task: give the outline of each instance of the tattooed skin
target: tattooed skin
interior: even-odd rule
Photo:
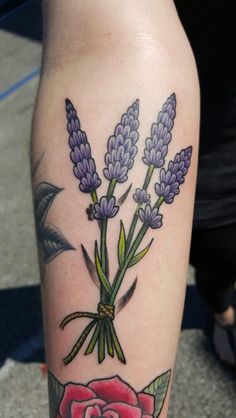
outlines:
[[[45,153],[45,151],[43,151],[40,156],[33,165],[32,161],[31,164],[31,175],[32,179],[34,178],[44,157]]]
[[[59,229],[45,221],[48,212],[55,198],[63,189],[59,188],[53,184],[45,182],[41,182],[37,187],[35,191],[34,198],[34,202],[35,218],[37,234],[38,242],[43,253],[45,263],[49,263],[51,261],[57,256],[63,252],[69,250],[74,250],[74,247],[68,242]]]
[[[150,136],[145,141],[143,162],[147,167],[143,185],[134,189],[133,198],[137,205],[129,228],[120,220],[119,234],[117,238],[117,249],[118,267],[115,277],[111,277],[109,271],[109,249],[107,245],[107,238],[109,222],[113,222],[119,212],[120,205],[124,203],[128,197],[131,189],[131,184],[118,200],[115,195],[116,185],[125,183],[128,179],[129,172],[132,168],[138,151],[137,144],[139,137],[139,100],[135,101],[122,116],[114,131],[108,140],[105,157],[104,180],[107,184],[107,191],[106,195],[98,196],[98,190],[102,182],[97,170],[96,165],[86,133],[82,129],[75,107],[68,98],[65,102],[70,152],[74,175],[79,181],[79,190],[92,198],[86,211],[89,219],[98,222],[99,239],[94,242],[94,261],[89,254],[83,244],[82,248],[83,257],[90,276],[95,284],[100,287],[100,299],[98,303],[97,312],[75,312],[68,315],[64,318],[61,324],[62,329],[73,320],[80,318],[86,318],[90,320],[75,344],[63,360],[65,365],[69,364],[75,357],[85,343],[88,336],[92,333],[84,355],[91,354],[97,345],[98,362],[102,363],[107,354],[112,357],[116,355],[120,362],[126,363],[125,355],[116,332],[114,324],[115,315],[126,305],[134,294],[137,283],[137,277],[125,294],[117,301],[118,294],[128,269],[140,262],[150,249],[153,239],[140,250],[140,245],[149,229],[157,230],[162,227],[163,217],[160,211],[161,205],[173,203],[175,196],[179,194],[181,185],[184,181],[190,165],[192,150],[191,146],[178,152],[172,161],[165,167],[165,161],[172,136],[172,131],[176,114],[176,97],[174,93],[168,97],[151,128]],[[147,192],[154,174],[157,180],[154,188],[156,196],[155,200],[151,202],[151,194]]]
[[[50,418],[156,418],[160,416],[167,393],[170,379],[171,371],[168,371],[157,377],[147,386],[143,390],[138,392],[126,382],[118,376],[114,376],[103,379],[95,379],[86,384],[73,383],[61,384],[49,371]]]

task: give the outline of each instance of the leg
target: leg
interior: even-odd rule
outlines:
[[[236,268],[235,255],[235,242],[236,224],[232,224],[217,228],[205,230],[194,230],[192,236],[190,259],[191,263],[196,267],[196,281],[198,289],[201,295],[206,301],[212,310],[215,320],[213,336],[213,340],[216,351],[221,359],[231,365],[236,365],[236,338],[235,315],[234,303],[235,291]]]
[[[221,314],[228,310],[233,304],[234,296],[234,292],[235,286],[233,282],[228,284],[223,282],[224,276],[220,276],[216,275],[210,276],[207,274],[197,270],[195,276],[196,280],[196,284],[199,292],[202,297],[208,304],[211,308],[213,312],[217,314]]]
[[[210,229],[193,230],[190,255],[190,261],[197,268],[196,277],[196,281],[199,292],[211,308],[214,313],[219,314],[227,311],[233,304],[236,275],[235,246],[236,223],[224,226]]]
[[[45,2],[45,36],[43,70],[33,124],[32,157],[34,162],[40,159],[33,183],[39,246],[44,256],[42,284],[47,360],[50,373],[49,387],[51,415],[60,417],[73,416],[157,416],[166,417],[168,404],[170,369],[173,369],[181,320],[186,280],[194,194],[198,137],[199,102],[197,77],[193,57],[171,1],[150,1],[148,8],[145,1],[94,2],[76,1],[66,3],[59,0]],[[97,379],[89,387],[65,385],[68,381],[86,385]],[[127,392],[127,384],[134,389]]]

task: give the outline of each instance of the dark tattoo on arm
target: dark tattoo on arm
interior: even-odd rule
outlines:
[[[37,234],[38,242],[43,253],[45,263],[49,263],[51,261],[57,256],[63,252],[69,250],[74,250],[74,247],[68,242],[59,229],[54,226],[50,224],[46,223],[46,217],[49,210],[55,198],[63,189],[60,188],[50,183],[45,182],[41,182],[37,187],[35,191],[34,197],[34,201],[35,217]]]
[[[31,165],[31,175],[32,179],[34,178],[44,157],[45,153],[45,151],[43,151],[40,156],[33,165],[33,162]]]
[[[159,417],[162,410],[169,386],[171,371],[170,370],[157,377],[141,391],[138,392],[126,382],[116,375],[105,379],[96,379],[91,381],[87,384],[72,383],[62,384],[49,371],[49,386],[50,408],[50,414],[51,418],[102,418],[155,418]]]
[[[75,312],[66,316],[61,323],[62,330],[72,321],[79,318],[88,318],[90,321],[79,337],[71,350],[63,360],[65,365],[69,364],[80,351],[88,336],[92,333],[84,355],[91,354],[97,346],[98,363],[102,363],[107,355],[112,357],[116,355],[120,362],[126,363],[125,356],[114,325],[115,316],[129,301],[134,294],[137,283],[137,277],[128,291],[117,301],[118,294],[128,269],[140,262],[150,249],[153,239],[140,249],[142,243],[149,228],[155,230],[162,226],[163,216],[159,213],[162,203],[171,204],[180,191],[180,186],[184,181],[190,165],[192,150],[191,146],[183,149],[164,167],[169,144],[172,138],[172,130],[176,113],[176,97],[173,93],[167,99],[157,117],[157,121],[152,124],[150,137],[146,138],[143,161],[147,168],[146,173],[142,187],[134,190],[133,198],[137,204],[129,229],[120,219],[119,234],[117,238],[117,271],[113,279],[109,273],[109,253],[107,245],[107,238],[109,222],[118,215],[120,204],[124,203],[130,193],[131,185],[118,201],[115,196],[115,191],[117,184],[124,184],[128,179],[128,173],[132,169],[135,157],[138,151],[137,147],[139,122],[139,100],[135,101],[122,116],[115,129],[114,133],[108,140],[103,174],[107,183],[107,193],[99,197],[97,191],[102,182],[96,168],[96,163],[92,156],[91,149],[86,133],[82,129],[76,110],[70,100],[66,99],[67,128],[69,135],[70,157],[73,164],[73,171],[75,176],[79,181],[79,188],[81,192],[86,193],[91,197],[90,208],[88,214],[90,219],[96,219],[98,226],[99,240],[95,240],[94,247],[94,262],[83,245],[82,248],[85,264],[93,281],[100,289],[100,298],[98,305],[97,312]],[[157,171],[157,180],[155,187],[156,199],[151,203],[151,195],[148,191],[152,177]]]

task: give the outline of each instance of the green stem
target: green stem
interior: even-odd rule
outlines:
[[[116,296],[118,292],[123,279],[129,264],[136,251],[144,236],[148,229],[148,226],[145,224],[143,224],[139,232],[136,237],[127,257],[125,262],[122,268],[118,270],[118,272],[114,280],[114,284],[112,287],[112,291],[109,302],[111,304],[113,304],[115,300]]]
[[[133,216],[133,217],[129,231],[126,242],[126,252],[128,251],[134,234],[135,230],[139,217],[139,213],[138,213],[140,206],[140,204],[139,203]]]
[[[164,201],[164,198],[163,197],[159,197],[155,204],[154,204],[153,208],[158,208],[159,210],[159,208]]]
[[[138,248],[147,231],[149,227],[148,225],[144,224],[143,224],[138,233],[134,241],[128,254],[125,262],[122,268],[118,270],[117,274],[116,274],[112,288],[112,291],[109,302],[110,304],[114,304],[116,297],[124,277],[127,269],[128,269],[129,264]],[[164,197],[159,197],[155,204],[152,208],[159,208],[164,201]]]
[[[99,364],[101,364],[105,358],[105,337],[106,339],[105,332],[105,325],[103,320],[101,320],[101,327],[98,338],[98,358]]]
[[[139,213],[138,213],[141,206],[142,205],[138,204],[134,214],[133,217],[129,231],[126,242],[126,250],[127,252],[131,244],[135,230],[138,220],[139,216]],[[155,165],[151,165],[148,167],[142,189],[147,190],[148,187],[150,183],[153,173],[155,167],[153,166]]]
[[[98,198],[96,190],[95,190],[90,193],[93,203],[97,203],[98,202]]]
[[[154,165],[150,165],[148,168],[144,182],[143,187],[141,187],[145,190],[147,190],[148,187],[150,183],[154,169],[155,168]]]
[[[109,321],[108,324],[109,324],[110,332],[113,344],[118,358],[123,364],[126,364],[126,360],[121,346],[118,338],[112,321]]]
[[[85,355],[91,354],[93,351],[97,342],[101,328],[102,322],[100,319],[99,321],[98,321],[93,334],[88,346],[85,352]]]
[[[107,219],[102,219],[101,222],[101,230],[100,228],[101,233],[100,252],[101,262],[101,266],[103,271],[106,276],[107,273],[106,268],[107,264],[106,260],[107,254],[106,237],[107,231]],[[101,288],[101,300],[103,303],[105,298],[106,292],[102,285]]]
[[[105,321],[105,330],[106,334],[107,350],[108,354],[112,357],[114,357],[114,351],[112,339],[111,334],[109,323],[111,321],[108,319],[106,320]]]
[[[107,193],[107,196],[108,198],[113,196],[114,191],[116,184],[116,180],[114,179],[110,181]]]
[[[106,276],[108,272],[108,261],[107,242],[106,244],[107,238],[107,233],[108,219],[102,219],[100,223],[101,238],[100,245],[100,252],[102,270]],[[114,180],[110,181],[107,193],[107,197],[109,198],[113,195],[114,189],[116,185],[116,180],[112,179]],[[100,297],[102,302],[105,302],[106,297],[106,293],[105,289],[101,287]]]
[[[102,219],[101,222],[101,238],[100,247],[101,263],[102,269],[105,274],[106,274],[106,242],[107,224],[107,219]]]

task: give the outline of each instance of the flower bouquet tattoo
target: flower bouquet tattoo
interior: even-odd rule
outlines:
[[[169,161],[168,166],[164,168],[165,160],[168,150],[168,146],[172,138],[172,130],[176,113],[176,97],[173,93],[166,101],[158,115],[157,120],[151,127],[151,135],[146,139],[143,160],[147,168],[145,179],[141,188],[136,188],[133,198],[137,204],[129,229],[125,230],[124,224],[120,220],[120,229],[117,244],[118,268],[114,278],[109,277],[109,252],[107,246],[107,236],[109,220],[115,217],[119,211],[119,207],[128,197],[131,185],[117,202],[115,195],[115,190],[118,183],[124,184],[128,179],[128,172],[132,169],[137,151],[139,120],[139,100],[135,101],[122,116],[120,123],[116,126],[114,134],[108,139],[107,150],[105,157],[104,177],[108,183],[106,195],[99,197],[97,191],[102,182],[96,170],[96,166],[86,134],[81,128],[80,122],[75,109],[70,100],[66,99],[67,128],[69,135],[70,154],[71,160],[74,165],[74,175],[78,179],[81,192],[90,194],[92,201],[90,205],[89,216],[97,221],[100,235],[99,240],[94,243],[94,263],[82,245],[83,256],[90,275],[100,289],[100,298],[96,313],[90,312],[75,312],[65,317],[61,324],[62,330],[71,321],[77,318],[87,318],[92,319],[82,333],[69,354],[63,360],[65,365],[71,362],[81,349],[90,333],[93,332],[85,351],[85,355],[92,353],[97,345],[98,358],[99,364],[105,359],[106,353],[112,357],[116,354],[121,363],[127,363],[114,326],[115,314],[127,304],[134,292],[137,278],[128,291],[117,301],[119,291],[128,269],[140,262],[150,249],[153,239],[141,250],[140,246],[149,228],[158,230],[162,225],[162,216],[159,212],[160,208],[163,203],[171,204],[178,193],[189,168],[192,151],[192,147],[188,147],[177,153],[173,161]],[[151,203],[151,196],[147,191],[155,171],[157,171],[157,181],[155,185],[156,200]]]

